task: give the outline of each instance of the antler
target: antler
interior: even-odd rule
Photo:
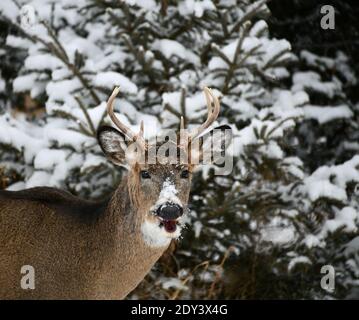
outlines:
[[[141,121],[139,133],[136,134],[129,128],[118,119],[114,113],[113,108],[113,104],[115,99],[118,94],[120,89],[119,87],[115,87],[107,103],[107,111],[111,119],[115,125],[119,128],[121,132],[127,136],[130,140],[138,143],[141,148],[145,149],[146,145],[143,134],[144,134],[144,125],[143,121]]]
[[[211,90],[207,87],[204,87],[204,92],[206,100],[207,105],[208,115],[206,121],[200,126],[192,130],[188,135],[188,140],[192,141],[197,137],[206,129],[217,119],[220,109],[220,103],[217,97],[215,97]],[[181,130],[184,130],[184,126],[183,119],[181,119]],[[212,110],[211,102],[211,98],[212,98],[214,105],[214,109]]]
[[[184,123],[183,117],[181,117],[180,132],[181,130],[181,139],[180,145],[184,145],[198,137],[201,133],[205,131],[217,118],[220,110],[220,103],[217,97],[216,98],[209,87],[205,87],[204,92],[206,100],[208,113],[206,121],[201,125],[188,133],[185,132]],[[115,99],[119,92],[119,87],[116,87],[113,91],[107,103],[107,110],[109,115],[111,119],[114,123],[130,140],[138,143],[141,148],[146,149],[146,143],[143,135],[144,131],[144,125],[142,120],[139,133],[136,134],[129,128],[118,119],[114,113],[113,108],[113,104]],[[214,107],[212,111],[211,100],[213,100]]]

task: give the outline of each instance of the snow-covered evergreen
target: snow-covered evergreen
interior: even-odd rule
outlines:
[[[162,128],[177,128],[182,114],[188,127],[194,126],[202,121],[206,112],[202,88],[209,85],[221,99],[222,110],[216,124],[229,124],[232,128],[235,165],[231,176],[215,176],[209,166],[200,169],[194,179],[189,226],[182,241],[176,244],[175,258],[168,253],[133,294],[131,298],[299,298],[346,297],[355,295],[359,268],[358,242],[359,202],[358,106],[346,97],[346,88],[358,84],[344,53],[338,52],[336,57],[321,57],[305,50],[297,56],[292,53],[288,40],[272,38],[266,20],[270,13],[265,1],[206,0],[154,1],[81,0],[77,1],[8,0],[0,2],[0,20],[7,30],[1,34],[0,115],[0,187],[15,190],[37,186],[52,186],[62,188],[84,197],[98,198],[114,189],[123,173],[104,159],[96,140],[96,130],[102,124],[111,122],[105,113],[106,101],[114,86],[121,86],[121,95],[115,107],[121,120],[136,131],[143,119],[148,138]],[[321,265],[334,265],[337,272],[336,292],[328,293],[320,287]]]

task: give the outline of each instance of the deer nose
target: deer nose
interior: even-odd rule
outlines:
[[[183,208],[177,204],[171,203],[165,203],[158,208],[157,213],[158,216],[166,220],[174,220],[182,216],[183,212]]]

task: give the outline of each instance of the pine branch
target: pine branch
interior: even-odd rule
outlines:
[[[166,110],[173,114],[174,115],[179,119],[180,119],[181,115],[181,113],[174,109],[169,103],[165,103],[164,108],[164,110]]]
[[[27,39],[35,43],[37,42],[41,43],[44,47],[66,65],[70,71],[72,71],[73,75],[78,78],[82,85],[89,91],[91,96],[96,104],[100,104],[101,102],[100,98],[99,98],[87,79],[85,78],[77,67],[69,61],[66,51],[56,37],[52,29],[48,25],[45,21],[41,22],[47,30],[49,35],[53,39],[54,43],[48,42],[39,37],[35,35],[31,35],[22,28],[15,23],[10,20],[6,18],[6,21],[13,26]]]
[[[153,84],[157,85],[159,81],[158,82],[158,78],[156,74],[151,67],[152,63],[146,62],[144,56],[144,52],[139,52],[142,50],[137,50],[133,44],[131,40],[127,34],[123,34],[122,37],[126,45],[137,61],[138,61],[142,68],[142,70],[148,77],[152,84]]]
[[[55,49],[51,50],[52,44],[49,44],[47,47],[68,67],[71,72],[72,70],[73,75],[79,79],[79,80],[85,89],[86,88],[89,92],[94,101],[97,105],[101,103],[101,100],[93,89],[89,82],[82,74],[76,66],[67,60],[63,59],[63,58],[60,52]]]
[[[243,24],[247,21],[252,19],[258,12],[261,7],[269,1],[270,0],[259,0],[257,4],[253,5],[253,7],[240,18],[237,22],[232,28],[229,32],[229,35],[231,35],[239,30],[242,24]]]
[[[219,56],[229,65],[227,66],[231,66],[232,63],[228,57],[221,51],[220,50],[220,49],[217,44],[213,43],[212,45],[211,43],[211,49]]]
[[[91,118],[86,108],[81,100],[79,96],[75,96],[76,101],[78,102],[79,106],[81,109],[85,117],[90,128],[92,132],[93,136],[96,136],[96,130],[93,123]]]
[[[187,88],[183,87],[181,89],[181,95],[180,104],[181,112],[184,122],[185,128],[187,124],[186,106],[186,89]]]
[[[271,67],[285,54],[290,52],[290,49],[286,48],[280,51],[268,60],[267,62],[263,68],[264,70]]]
[[[225,78],[223,86],[221,90],[223,94],[227,94],[228,92],[228,88],[236,70],[239,66],[237,64],[237,60],[245,38],[248,34],[251,23],[244,23],[243,30],[237,44],[233,58],[233,61],[231,61],[227,74]]]
[[[57,36],[55,34],[54,30],[50,27],[46,21],[41,21],[41,24],[44,25],[47,31],[47,32],[56,45],[57,46],[58,54],[62,56],[62,60],[70,61],[69,60],[69,58],[64,48],[59,41]]]
[[[251,28],[251,23],[250,22],[246,23],[245,23],[243,27],[243,31],[238,42],[233,59],[232,65],[237,65],[237,60],[239,56],[244,40],[248,34],[249,30],[250,26]]]
[[[265,138],[266,139],[268,140],[275,131],[279,128],[280,128],[281,125],[288,121],[292,120],[296,120],[298,118],[296,117],[290,117],[286,118],[281,121],[268,132]]]
[[[229,37],[228,22],[228,11],[227,11],[222,14],[220,9],[219,9],[217,4],[215,4],[217,10],[216,11],[217,17],[221,25],[223,33],[223,38],[226,39]]]
[[[74,116],[74,115],[62,110],[55,110],[54,112],[53,110],[53,115],[59,117],[66,119],[71,120],[77,123],[80,128],[80,132],[85,135],[93,137],[97,135],[95,133],[95,135],[90,132],[78,117]]]

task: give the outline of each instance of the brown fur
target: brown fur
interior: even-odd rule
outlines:
[[[86,201],[60,190],[42,187],[15,192],[9,191],[0,191],[0,299],[122,299],[128,295],[146,275],[168,246],[158,248],[150,247],[144,243],[140,229],[144,219],[157,219],[148,211],[157,199],[163,182],[170,175],[178,188],[178,196],[183,204],[187,204],[189,193],[190,179],[180,179],[181,168],[175,165],[152,165],[142,166],[135,164],[112,196],[101,202]],[[20,272],[22,265],[32,265],[35,270],[35,290],[23,290],[19,284],[23,275]],[[151,173],[152,179],[140,181],[140,171],[145,169]]]
[[[127,186],[127,178],[112,196],[110,201],[97,203],[82,200],[62,191],[50,188],[36,188],[18,192],[0,191],[0,299],[121,299],[136,287],[167,248],[154,248],[144,245],[139,228],[145,214],[133,209]],[[20,270],[23,265],[32,265],[35,269],[35,290],[23,290],[20,286],[21,275]]]
[[[160,222],[151,210],[159,196],[164,182],[169,178],[176,187],[178,199],[186,210],[189,195],[191,178],[181,178],[182,170],[192,171],[192,165],[158,164],[147,165],[136,163],[130,165],[128,175],[110,198],[101,202],[93,202],[80,199],[66,192],[51,188],[35,188],[18,192],[0,191],[0,299],[121,299],[127,296],[146,275],[168,246],[154,247],[147,244],[143,238],[141,227],[145,220],[155,223]],[[99,142],[108,158],[116,164],[123,163],[124,153],[119,142],[124,136],[112,127],[106,127],[99,131]],[[22,289],[20,284],[22,276],[21,267],[25,265],[32,265],[35,270],[35,289]],[[149,171],[151,179],[141,179],[141,170]]]

